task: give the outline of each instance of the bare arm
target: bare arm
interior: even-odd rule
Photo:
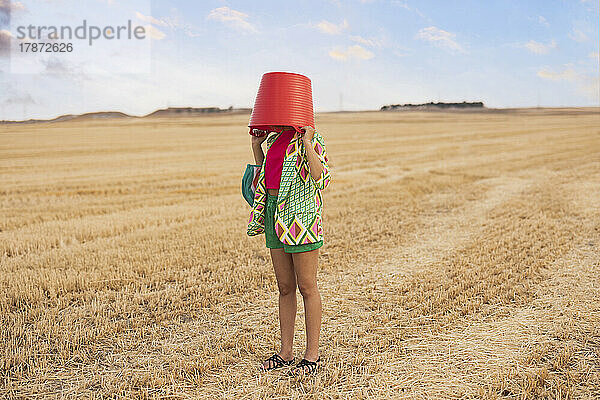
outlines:
[[[262,143],[266,139],[266,135],[265,137],[257,137],[253,136],[252,139],[252,148],[256,164],[257,165],[262,165],[264,160],[264,153],[262,147]]]
[[[315,136],[314,128],[308,126],[302,127],[305,133],[302,138],[304,150],[304,155],[309,167],[309,177],[320,190],[326,189],[331,181],[331,171],[329,164],[327,153],[323,139],[321,135]]]
[[[315,181],[319,180],[324,169],[324,167],[316,152],[310,142],[306,141],[305,140],[304,145],[306,158],[309,165],[310,174],[314,179]]]

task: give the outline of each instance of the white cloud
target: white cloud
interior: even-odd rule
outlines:
[[[546,19],[546,18],[542,16],[538,16],[538,23],[544,26],[549,27],[550,25]]]
[[[588,55],[589,57],[598,61],[599,57],[599,53],[597,52],[590,52]]]
[[[165,27],[168,25],[165,21],[156,19],[152,16],[146,16],[136,11],[136,17],[141,20],[145,22]]]
[[[163,39],[166,35],[166,34],[155,27],[153,25],[147,24],[148,25],[144,25],[144,27],[148,35],[151,39],[159,40]]]
[[[524,47],[533,53],[538,54],[545,54],[549,53],[550,50],[556,48],[557,46],[556,41],[554,40],[550,41],[548,44],[544,44],[533,40],[530,40],[530,41],[523,45],[523,47]]]
[[[421,29],[416,36],[416,38],[428,41],[439,47],[447,49],[453,52],[457,52],[464,53],[466,52],[460,44],[458,44],[455,40],[456,35],[457,34],[445,31],[434,26],[432,26],[425,28]]]
[[[584,42],[588,40],[588,36],[582,31],[576,28],[573,28],[573,29],[568,35],[571,39],[577,42]]]
[[[196,37],[200,36],[199,30],[196,26],[189,23],[185,21],[182,17],[178,15],[174,15],[165,17],[158,19],[151,17],[146,17],[141,14],[137,17],[147,22],[153,23],[157,25],[183,31],[187,35],[191,37]]]
[[[356,35],[351,35],[350,38],[351,40],[364,45],[372,47],[381,47],[383,43],[379,40],[375,39],[370,39],[366,38]]]
[[[573,82],[577,80],[579,76],[572,67],[568,67],[559,72],[555,72],[547,68],[544,68],[538,71],[537,74],[540,78],[548,80],[557,81],[564,80]]]
[[[0,56],[5,56],[9,54],[10,50],[11,39],[15,38],[14,37],[10,31],[2,29],[1,31],[0,29]]]
[[[231,9],[226,6],[214,9],[208,14],[207,19],[213,19],[240,30],[253,33],[257,32],[257,30],[253,25],[248,22],[248,15],[242,12],[235,10]]]
[[[19,1],[1,0],[0,1],[0,11],[6,12],[23,11],[25,10],[25,7],[23,3]]]
[[[3,104],[9,105],[14,104],[20,105],[37,104],[37,103],[29,93],[25,92],[17,94],[13,94],[8,97],[4,100]]]
[[[329,52],[329,56],[337,60],[344,61],[354,58],[356,59],[367,60],[373,58],[374,54],[370,51],[366,49],[359,45],[354,45],[342,50],[334,49]]]
[[[394,0],[391,2],[399,6],[408,10],[412,10],[411,9],[409,6],[406,1],[402,0]]]
[[[348,28],[348,23],[346,19],[345,18],[343,22],[339,24],[335,24],[331,22],[324,20],[320,22],[316,25],[316,28],[320,30],[321,32],[329,34],[340,34],[343,30]]]
[[[421,12],[418,8],[414,7],[414,8],[410,7],[406,1],[404,0],[392,0],[391,3],[394,4],[398,6],[414,12],[422,18],[426,19],[427,20],[431,23],[431,18],[428,17]]]
[[[592,76],[577,71],[573,68],[573,64],[566,64],[562,70],[556,71],[546,67],[539,70],[538,69],[537,76],[543,79],[557,82],[562,81],[566,81],[574,84],[579,92],[582,93],[591,98],[596,99],[598,95],[600,87],[598,76]]]

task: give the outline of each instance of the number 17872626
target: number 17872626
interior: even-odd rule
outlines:
[[[19,46],[21,52],[24,53],[28,52],[39,53],[64,53],[73,51],[73,47],[72,43],[37,43],[35,42],[31,43],[28,42],[24,43],[20,43]]]

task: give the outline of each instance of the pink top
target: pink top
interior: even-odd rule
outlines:
[[[268,189],[278,189],[280,183],[282,172],[282,166],[286,149],[294,135],[295,131],[293,128],[282,132],[280,135],[270,147],[267,152],[265,167],[265,187]]]

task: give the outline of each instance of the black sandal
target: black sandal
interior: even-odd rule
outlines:
[[[295,376],[299,370],[301,370],[306,374],[313,374],[317,369],[318,363],[319,363],[321,359],[320,355],[317,360],[313,362],[308,360],[304,358],[291,370],[290,371],[290,375]]]
[[[279,368],[286,366],[292,365],[295,359],[295,357],[288,361],[285,361],[279,354],[275,353],[265,361],[269,361],[269,367],[264,367],[264,361],[259,368],[263,371],[267,371]]]

